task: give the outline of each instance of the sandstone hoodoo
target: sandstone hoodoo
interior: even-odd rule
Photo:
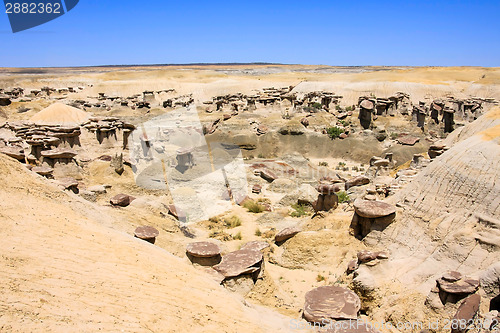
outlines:
[[[314,289],[306,293],[303,315],[307,321],[320,324],[334,320],[353,320],[357,319],[359,311],[361,307],[361,302],[358,296],[352,291],[343,287],[333,286],[323,286]]]
[[[129,206],[132,201],[136,198],[125,194],[117,194],[112,198],[110,199],[110,203],[114,206],[125,207]]]
[[[373,230],[382,231],[383,230],[394,221],[396,213],[396,207],[392,205],[379,201],[373,201],[360,199],[356,199],[353,204],[355,211],[351,224],[351,228],[356,237],[363,238]]]
[[[140,226],[135,229],[134,234],[135,237],[146,241],[152,244],[154,244],[159,234],[159,231],[155,228],[151,226]]]
[[[212,266],[220,263],[221,259],[221,252],[220,247],[216,244],[211,242],[204,241],[200,242],[189,243],[186,247],[186,253],[191,262],[204,266]]]

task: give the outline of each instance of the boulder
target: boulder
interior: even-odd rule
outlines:
[[[416,144],[420,139],[417,137],[415,137],[410,135],[407,135],[397,138],[398,143],[402,144],[403,145],[408,145],[412,146]]]
[[[269,182],[272,182],[277,179],[277,176],[271,171],[267,169],[262,169],[261,171],[260,169],[260,174],[261,178],[262,178]]]
[[[480,302],[480,297],[478,294],[474,294],[467,297],[462,303],[459,307],[454,317],[452,322],[459,325],[452,325],[451,333],[464,333],[467,331],[467,327],[471,325],[479,310]]]
[[[306,293],[303,315],[307,321],[315,323],[321,323],[324,321],[337,320],[356,319],[361,306],[360,298],[352,291],[345,288],[334,286],[323,286],[314,289]]]
[[[354,200],[354,207],[356,214],[362,217],[369,218],[377,218],[387,216],[396,213],[396,207],[392,205],[379,201],[371,201],[359,199]]]
[[[105,194],[107,192],[106,187],[107,186],[101,185],[96,185],[89,187],[87,190],[91,192],[93,192],[97,194]]]
[[[447,281],[442,278],[437,279],[437,283],[440,290],[445,292],[449,294],[471,294],[477,291],[479,287],[479,281],[472,279],[463,279],[457,280],[453,282]]]
[[[376,161],[372,164],[376,167],[388,167],[390,165],[390,161],[387,159],[381,159]]]
[[[291,238],[301,231],[302,230],[298,227],[289,227],[282,230],[275,235],[275,242],[277,243],[281,243]]]
[[[352,260],[348,263],[347,272],[349,273],[354,271],[359,267],[358,262],[359,261],[354,259]]]
[[[367,177],[362,175],[355,177],[348,180],[345,184],[345,189],[347,190],[352,187],[357,186],[365,185],[369,183],[370,181],[371,180]]]
[[[359,252],[358,252],[357,256],[359,264],[360,263],[366,263],[372,261],[376,259],[388,259],[388,255],[384,252],[380,251],[379,252],[375,252],[364,250]]]
[[[117,195],[110,199],[110,203],[114,206],[126,207],[127,206],[136,198],[125,194],[117,194]]]
[[[260,271],[263,259],[263,254],[259,251],[245,249],[231,252],[223,256],[221,262],[213,267],[216,271],[223,275],[226,278],[235,277],[244,274],[251,274]]]
[[[318,198],[314,204],[313,205],[315,212],[322,211],[329,211],[338,207],[338,196],[335,194],[320,194],[319,193]]]
[[[11,101],[9,96],[2,94],[0,94],[0,106],[7,106],[11,104]]]
[[[69,190],[73,192],[78,194],[79,193],[78,186],[79,185],[78,181],[72,178],[63,178],[65,179],[60,179],[57,183],[65,190]]]

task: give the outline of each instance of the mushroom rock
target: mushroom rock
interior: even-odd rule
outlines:
[[[322,323],[326,321],[337,320],[356,319],[361,306],[360,298],[352,291],[345,288],[334,286],[323,286],[314,289],[306,293],[303,315],[307,321],[315,323]]]
[[[478,294],[474,294],[467,297],[462,303],[459,307],[454,317],[452,322],[461,323],[465,323],[465,325],[453,325],[451,332],[454,333],[463,333],[467,331],[467,326],[469,326],[472,321],[476,316],[479,310],[480,304],[480,297]]]
[[[56,159],[70,159],[76,156],[77,152],[71,149],[61,148],[55,148],[55,149],[43,151],[41,152],[41,156],[45,158]]]
[[[241,250],[248,250],[261,251],[265,249],[270,247],[269,243],[262,241],[252,241],[248,242],[241,247]]]
[[[110,199],[110,203],[114,206],[126,207],[136,198],[125,194],[117,194],[117,195]]]
[[[275,243],[281,243],[291,238],[301,231],[302,230],[298,227],[289,227],[282,230],[275,235]]]
[[[135,237],[146,241],[152,244],[154,244],[157,236],[159,235],[159,231],[155,228],[150,226],[140,226],[135,229],[134,234]]]
[[[217,244],[210,242],[203,241],[199,242],[189,243],[186,247],[186,253],[191,262],[203,266],[213,266],[221,262],[220,248]]]
[[[257,184],[256,184],[252,186],[252,193],[259,194],[261,193],[262,187],[261,185]]]
[[[341,190],[340,186],[335,184],[321,184],[317,186],[316,190],[321,194],[328,195],[333,194]]]
[[[443,277],[439,279],[438,278],[437,283],[440,290],[449,294],[471,294],[477,291],[479,287],[479,281],[472,279],[460,279],[452,282],[450,281],[446,281]]]
[[[365,185],[369,183],[370,181],[371,180],[367,177],[363,175],[362,175],[355,177],[348,180],[345,184],[345,189],[347,190],[352,187],[357,186]]]
[[[226,278],[236,277],[240,275],[247,274],[252,274],[257,272],[261,270],[263,260],[263,256],[261,252],[253,250],[245,249],[231,252],[223,256],[221,262],[213,267],[216,271],[220,273]]]
[[[375,230],[382,231],[395,220],[396,210],[395,206],[379,201],[373,201],[360,199],[356,199],[353,204],[355,211],[351,224],[351,228],[353,231],[355,236],[359,238],[364,238],[370,231]]]
[[[2,153],[8,156],[18,160],[20,161],[24,161],[25,159],[25,155],[22,148],[20,147],[10,147],[6,146],[8,147],[0,147],[0,153]]]
[[[37,166],[32,168],[32,171],[42,176],[48,177],[52,176],[53,170],[52,168],[44,166]]]
[[[337,208],[338,204],[338,196],[334,193],[340,191],[340,186],[336,184],[320,184],[316,189],[319,193],[317,200],[313,203],[313,207],[316,212],[321,211],[328,211]]]

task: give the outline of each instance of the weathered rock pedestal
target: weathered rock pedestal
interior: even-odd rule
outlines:
[[[340,186],[335,184],[321,184],[315,189],[319,192],[318,199],[313,203],[313,207],[315,212],[322,211],[328,211],[337,208],[338,204],[338,196],[334,193],[340,191]]]
[[[449,133],[453,131],[454,119],[454,111],[450,109],[445,109],[443,114],[444,130],[445,133]]]
[[[395,206],[379,201],[373,201],[358,199],[354,200],[354,206],[355,212],[350,226],[353,233],[357,238],[361,239],[368,235],[373,230],[383,231],[384,229],[394,221],[396,214],[396,210]]]
[[[159,232],[156,228],[149,226],[140,226],[135,229],[134,234],[135,237],[146,241],[152,244],[154,244],[156,240],[156,238],[159,234]]]
[[[219,264],[221,261],[220,249],[218,245],[214,243],[204,241],[200,242],[189,243],[186,248],[186,253],[188,257],[193,264],[197,264],[203,266],[213,266]]]
[[[364,99],[359,105],[360,108],[358,117],[360,121],[361,126],[365,129],[369,129],[371,124],[372,119],[372,115],[374,108],[374,103],[371,101]]]

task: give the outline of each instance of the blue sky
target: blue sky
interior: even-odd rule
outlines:
[[[202,62],[267,62],[336,65],[341,65],[476,66],[500,66],[500,1],[351,1],[167,1],[145,1],[81,0],[74,9],[61,17],[33,29],[13,34],[3,7],[0,16],[0,39],[2,47],[0,54],[0,67],[78,66],[97,65],[185,63]]]

